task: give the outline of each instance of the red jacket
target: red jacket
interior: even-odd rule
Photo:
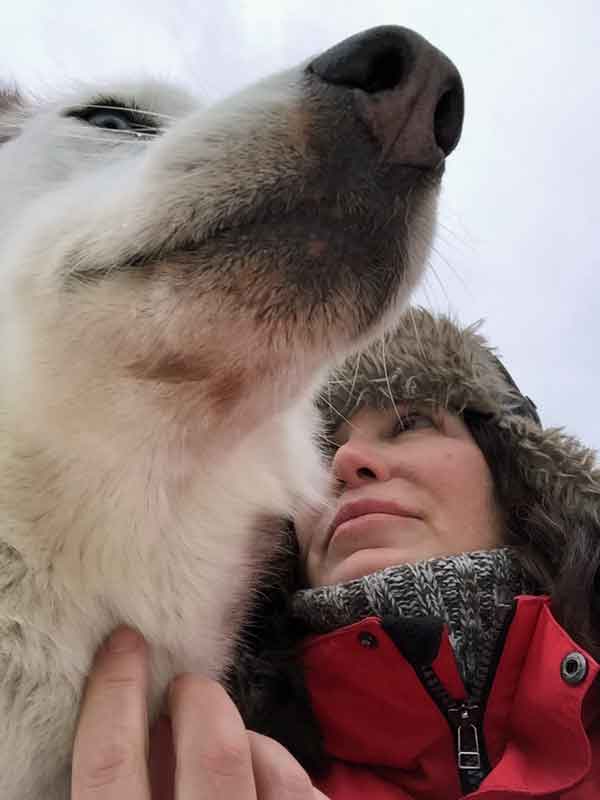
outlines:
[[[316,784],[333,800],[456,800],[467,795],[478,800],[524,800],[531,797],[570,800],[600,800],[600,697],[595,680],[600,668],[597,662],[568,636],[551,614],[547,598],[524,596],[517,599],[516,610],[506,634],[487,699],[463,719],[465,692],[446,631],[431,667],[452,699],[454,726],[448,721],[446,706],[438,705],[414,666],[406,658],[377,618],[370,618],[328,634],[309,638],[303,653],[308,687],[333,765],[327,776]],[[479,760],[487,774],[474,792],[462,787],[458,762],[459,727],[463,766],[474,768]]]

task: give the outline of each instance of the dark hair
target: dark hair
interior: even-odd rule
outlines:
[[[599,590],[600,540],[597,533],[589,530],[589,525],[573,522],[572,514],[561,524],[554,511],[552,519],[533,490],[528,487],[509,432],[501,428],[489,417],[467,410],[462,414],[465,423],[484,456],[493,478],[497,500],[504,515],[507,534],[507,543],[516,549],[525,573],[538,592],[550,595],[552,612],[559,623],[579,645],[586,648],[597,660],[600,656],[600,594]]]

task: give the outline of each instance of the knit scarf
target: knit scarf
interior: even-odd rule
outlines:
[[[392,566],[349,582],[298,591],[293,598],[293,613],[315,633],[325,633],[370,616],[437,617],[446,624],[459,669],[467,690],[475,691],[486,678],[495,646],[507,615],[516,595],[531,594],[514,549],[506,547],[490,550],[472,552],[410,564]]]

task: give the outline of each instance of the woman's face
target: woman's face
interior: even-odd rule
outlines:
[[[387,410],[361,409],[338,429],[335,436],[336,452],[332,462],[332,475],[339,487],[330,508],[322,513],[297,520],[296,530],[308,585],[315,586],[341,582],[360,577],[388,566],[498,546],[502,539],[501,514],[495,503],[492,478],[484,457],[461,418],[444,411],[409,411],[405,406]]]

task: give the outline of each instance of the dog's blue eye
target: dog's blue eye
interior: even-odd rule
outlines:
[[[65,112],[64,116],[76,119],[103,130],[133,133],[137,136],[151,136],[160,132],[155,118],[134,107],[123,106],[123,102],[117,99],[99,98],[94,103],[84,106],[73,108]]]
[[[87,116],[86,121],[89,124],[103,129],[120,130],[132,130],[132,125],[128,115],[113,111],[99,110]]]

